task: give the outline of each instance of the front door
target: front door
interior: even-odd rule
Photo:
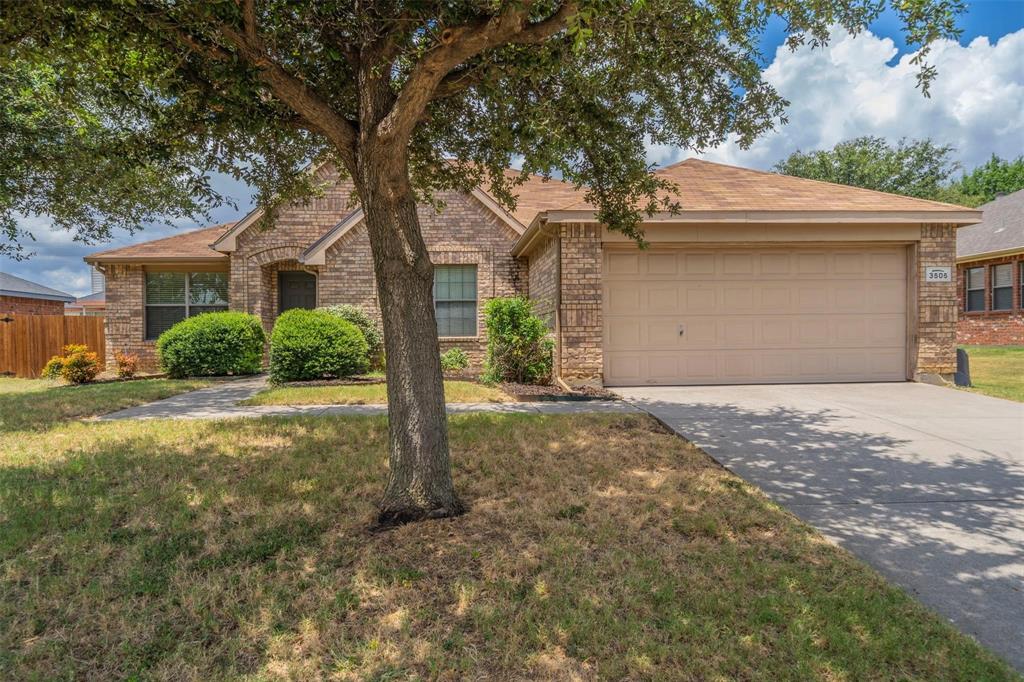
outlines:
[[[279,292],[279,314],[293,308],[314,309],[317,303],[316,288],[316,277],[312,274],[300,271],[278,272]]]

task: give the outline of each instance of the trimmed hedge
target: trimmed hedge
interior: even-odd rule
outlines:
[[[212,312],[191,317],[179,322],[159,336],[156,345],[160,367],[172,377],[231,375],[257,374],[262,368],[263,349],[266,337],[259,318],[253,315],[237,312]]]
[[[368,345],[360,329],[355,325],[325,310],[291,309],[279,316],[271,333],[270,356],[270,378],[273,383],[345,377],[366,372],[368,368]]]
[[[368,346],[368,359],[370,368],[383,368],[384,349],[383,334],[375,321],[360,307],[348,303],[320,308],[357,326],[363,334]]]
[[[485,304],[484,311],[488,341],[483,378],[486,382],[512,382],[530,384],[546,384],[551,383],[554,343],[544,322],[533,313],[533,305],[526,297],[493,298]]]

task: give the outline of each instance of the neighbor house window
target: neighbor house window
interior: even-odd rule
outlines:
[[[967,268],[965,275],[965,285],[966,289],[965,302],[965,311],[983,311],[985,308],[984,271],[983,267]]]
[[[1013,290],[1013,267],[1011,263],[993,266],[991,274],[992,288],[992,310],[1009,310],[1012,308]]]
[[[228,309],[228,274],[223,272],[200,272],[194,273],[172,272],[146,272],[145,309],[145,336],[147,340],[155,339],[176,323],[188,317],[207,312],[223,311]]]
[[[434,268],[434,292],[435,312],[438,328],[438,335],[442,337],[471,337],[477,335],[477,270],[475,265],[439,265]]]

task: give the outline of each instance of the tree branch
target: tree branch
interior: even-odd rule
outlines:
[[[378,133],[382,138],[407,140],[431,99],[435,98],[442,81],[464,62],[488,50],[508,43],[525,44],[542,42],[563,29],[577,10],[576,0],[565,0],[554,14],[543,20],[532,24],[528,23],[531,1],[527,1],[498,15],[486,18],[474,23],[443,31],[438,45],[421,58],[415,66],[390,111],[378,125]],[[444,90],[451,95],[452,83],[459,80],[457,76],[453,76]]]
[[[260,46],[258,36],[255,44],[228,25],[219,25],[218,30],[228,40],[243,59],[257,68],[260,80],[267,84],[278,98],[307,120],[312,127],[328,138],[342,156],[349,172],[354,172],[356,167],[355,160],[356,128],[349,120],[335,112],[332,106],[301,80],[290,73],[268,55]]]

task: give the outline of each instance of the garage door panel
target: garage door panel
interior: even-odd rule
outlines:
[[[609,385],[652,384],[899,380],[906,378],[906,253],[903,247],[835,248],[790,249],[728,249],[716,250],[654,249],[620,258],[613,250],[607,254],[604,282],[605,304],[605,380]]]

